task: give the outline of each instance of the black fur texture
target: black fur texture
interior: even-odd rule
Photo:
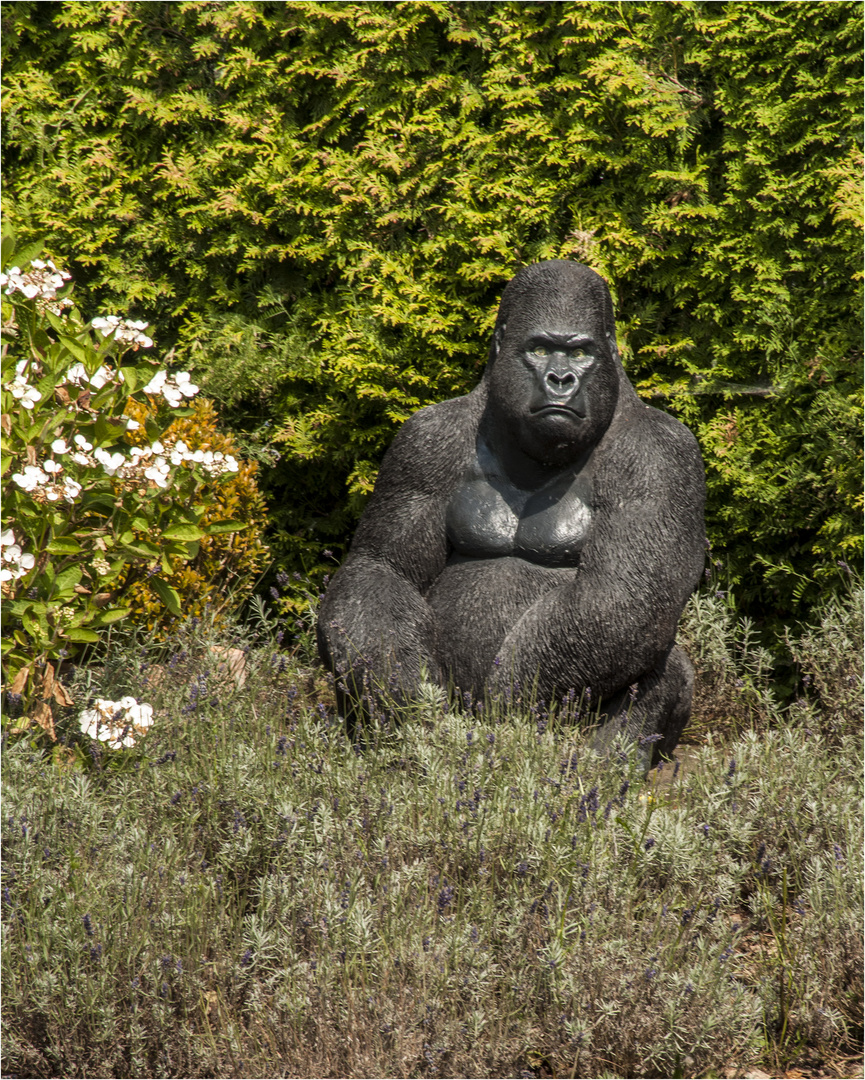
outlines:
[[[696,440],[679,421],[640,402],[618,359],[610,294],[603,279],[581,264],[555,260],[524,268],[504,290],[484,379],[469,395],[424,408],[405,422],[384,459],[373,495],[359,525],[349,555],[327,591],[317,624],[320,657],[337,678],[340,709],[352,725],[382,698],[410,702],[423,678],[481,700],[517,686],[547,701],[588,691],[606,716],[597,743],[606,745],[619,730],[649,746],[660,735],[645,760],[671,753],[689,716],[694,671],[675,641],[676,626],[687,598],[700,578],[705,558],[704,469]]]

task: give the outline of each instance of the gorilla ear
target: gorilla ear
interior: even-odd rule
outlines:
[[[616,341],[615,332],[611,330],[606,330],[606,337],[610,353],[614,360],[620,360]]]

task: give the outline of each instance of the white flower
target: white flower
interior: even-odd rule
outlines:
[[[153,708],[148,704],[135,704],[128,709],[128,715],[136,731],[143,734],[153,723]]]
[[[153,708],[146,704],[139,705],[133,697],[125,696],[118,702],[101,699],[97,699],[93,708],[85,710],[79,715],[80,730],[90,738],[106,742],[109,748],[114,750],[135,745],[134,735],[144,736],[153,723]]]
[[[14,542],[14,536],[11,530],[6,530],[2,535],[2,563],[4,564],[0,570],[0,582],[15,580],[24,576],[35,566],[35,558],[31,553],[24,554],[18,544]]]
[[[31,466],[29,465],[24,467],[23,474],[19,473],[13,474],[12,479],[15,483],[26,491],[32,491],[41,485],[49,482],[49,477],[42,469],[37,466]]]
[[[75,452],[69,456],[71,456],[71,460],[80,465],[86,466],[91,464],[90,459],[84,454]]]
[[[164,449],[163,445],[160,441],[156,441],[151,445],[151,449],[153,453],[159,455],[164,453]]]
[[[82,489],[81,485],[77,482],[68,477],[64,478],[64,494],[68,502],[74,502],[77,497],[79,496]]]
[[[58,473],[62,470],[62,466],[53,460],[49,459],[44,461],[42,467],[46,473]]]
[[[77,433],[74,437],[74,441],[82,450],[87,451],[92,450],[92,446],[83,435]]]
[[[145,393],[150,394],[155,394],[160,393],[167,379],[167,373],[162,370],[156,372],[150,382],[142,388]]]
[[[14,398],[20,401],[23,407],[31,411],[34,406],[42,397],[41,393],[29,385],[27,379],[24,375],[19,373],[11,383],[5,384],[5,388],[9,390]]]
[[[111,377],[111,371],[102,364],[92,376],[89,377],[82,363],[76,363],[66,372],[66,380],[80,386],[82,386],[88,383],[95,389],[101,389]]]
[[[191,383],[189,373],[187,372],[179,372],[173,377],[179,391],[186,397],[191,397],[199,392],[199,387]]]
[[[136,430],[140,428],[140,423],[133,419],[127,419],[126,424],[126,430]]]
[[[115,474],[125,463],[126,459],[121,453],[117,452],[111,454],[100,448],[94,452],[95,459],[102,465],[106,473],[110,476]]]
[[[169,465],[162,459],[156,459],[158,461],[144,471],[144,476],[154,481],[158,487],[163,488],[168,486]]]
[[[110,373],[103,364],[89,379],[91,385],[96,389],[101,389],[110,378]]]
[[[83,384],[87,379],[87,373],[82,363],[76,363],[69,368],[66,374],[66,381],[76,384]]]
[[[65,440],[63,438],[54,440],[51,444],[52,451],[56,454],[62,455],[68,453],[70,448],[66,444]]]
[[[109,316],[105,317],[97,317],[91,320],[91,325],[102,332],[103,336],[107,336],[115,331],[120,321],[119,316]]]
[[[98,317],[92,320],[91,325],[105,336],[114,335],[116,341],[130,343],[136,351],[140,347],[152,347],[153,340],[141,332],[149,325],[145,322],[125,320],[118,316],[110,315],[105,317]]]
[[[46,262],[37,259],[30,262],[31,269],[23,275],[19,267],[13,267],[4,275],[0,275],[0,286],[7,285],[6,294],[10,295],[16,291],[20,291],[29,299],[38,298],[42,301],[49,302],[54,300],[57,292],[70,278],[70,274],[65,271],[59,271],[50,259]]]

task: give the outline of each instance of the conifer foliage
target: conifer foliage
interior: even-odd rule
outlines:
[[[4,132],[6,212],[23,239],[47,237],[49,250],[74,256],[76,281],[97,301],[139,305],[266,462],[277,552],[307,566],[347,536],[371,489],[382,453],[405,418],[424,404],[463,393],[479,379],[501,287],[525,263],[558,256],[586,262],[612,284],[626,369],[645,399],[680,416],[702,442],[709,483],[709,536],[741,600],[754,613],[776,618],[807,609],[861,554],[861,4],[850,2],[513,3],[411,2],[24,2],[5,6]]]

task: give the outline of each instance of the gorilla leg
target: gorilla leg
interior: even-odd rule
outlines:
[[[601,725],[595,734],[594,747],[602,751],[608,751],[617,735],[623,734],[627,740],[637,743],[647,771],[663,757],[670,757],[689,718],[694,684],[694,670],[688,656],[674,643],[660,663],[637,682],[635,693],[629,688],[605,700],[601,707]],[[656,734],[662,737],[649,744],[648,739]]]

